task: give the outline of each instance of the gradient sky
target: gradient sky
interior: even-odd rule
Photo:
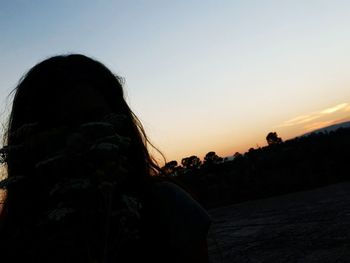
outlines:
[[[350,119],[350,15],[350,1],[275,0],[205,1],[184,0],[176,1],[129,0],[125,1],[96,1],[80,0],[38,1],[12,0],[0,2],[0,87],[2,118],[4,123],[11,100],[5,99],[23,74],[38,62],[50,56],[65,53],[82,53],[95,58],[105,64],[115,73],[125,78],[127,99],[131,107],[140,118],[150,138],[169,160],[195,155],[202,158],[208,151],[215,151],[222,156],[231,155],[237,151],[244,152],[249,148],[266,145],[265,138],[268,132],[275,131],[285,140],[319,127]]]

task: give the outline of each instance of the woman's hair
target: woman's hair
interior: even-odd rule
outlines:
[[[82,90],[80,96],[84,96],[84,88],[91,88],[101,95],[108,105],[106,105],[109,109],[113,113],[125,116],[125,122],[122,128],[118,133],[131,139],[130,156],[130,160],[133,164],[133,176],[142,177],[157,174],[160,170],[157,164],[148,152],[147,145],[154,146],[149,142],[141,123],[129,107],[124,98],[122,83],[121,78],[115,75],[105,66],[99,62],[83,55],[76,54],[51,57],[41,62],[35,66],[23,77],[18,85],[13,92],[15,92],[12,109],[9,119],[8,129],[5,134],[5,146],[18,145],[22,143],[23,137],[17,136],[16,131],[27,124],[35,123],[39,125],[40,129],[46,129],[62,125],[75,126],[84,122],[84,119],[80,119],[69,111],[74,107],[79,109],[80,105],[80,101],[72,101],[70,96]],[[8,177],[11,177],[12,168],[9,163],[8,172]],[[98,114],[98,112],[90,112],[90,115]],[[88,119],[93,116],[87,116]]]
[[[147,145],[154,147],[148,140],[141,123],[129,107],[124,98],[121,78],[115,75],[105,66],[99,62],[83,55],[74,54],[51,57],[37,64],[21,79],[14,91],[12,110],[9,117],[8,128],[5,133],[4,144],[6,149],[7,181],[7,194],[0,224],[0,246],[6,243],[15,251],[15,245],[22,248],[31,245],[36,248],[45,246],[46,234],[51,228],[41,219],[49,217],[55,221],[70,213],[72,202],[83,204],[85,211],[80,218],[86,221],[83,214],[90,214],[87,226],[91,229],[92,233],[81,235],[80,243],[84,244],[84,236],[88,236],[95,247],[99,247],[100,233],[105,233],[106,238],[119,229],[106,230],[108,218],[114,213],[120,218],[131,218],[128,222],[134,222],[138,215],[139,204],[147,198],[147,189],[154,177],[160,173],[160,168],[148,152]],[[116,135],[102,138],[118,138],[128,142],[121,155],[122,144],[116,146],[108,143],[87,145],[88,149],[97,150],[91,162],[82,162],[65,170],[52,168],[46,173],[38,172],[38,164],[53,161],[52,154],[62,147],[66,147],[68,138],[86,124],[97,123],[100,128],[104,128],[102,119],[111,115],[120,117],[120,125],[112,126]],[[54,227],[51,237],[58,242],[66,242],[69,238],[64,235],[72,235],[84,227],[68,218],[69,226],[64,228]],[[89,177],[91,182],[97,181],[96,187],[88,193],[92,194],[77,195],[74,191],[77,186],[86,192],[85,172],[95,174]],[[66,136],[54,135],[55,140],[49,139],[42,140],[36,135],[62,128]],[[118,205],[117,213],[113,212],[111,203],[106,195],[112,186],[114,190],[117,184],[117,194],[113,193],[113,203]],[[101,149],[111,151],[115,161],[111,160],[111,154],[100,160],[95,159]],[[39,245],[30,241],[31,233],[42,236],[43,244]],[[67,186],[73,193],[63,200],[55,198],[63,192],[67,192]],[[116,178],[112,180],[104,177],[117,166]],[[124,176],[122,186],[126,191],[118,189],[118,172]],[[102,179],[96,179],[96,174],[100,175],[99,164],[109,166],[102,168]],[[76,178],[67,185],[64,185],[70,180],[69,176]],[[23,145],[30,149],[21,152]],[[51,203],[55,206],[53,211],[48,211],[48,206],[52,210]],[[79,164],[87,164],[85,171]],[[114,149],[118,149],[117,156],[113,154]],[[103,208],[106,212],[90,212],[99,211]],[[132,228],[140,228],[132,223]],[[65,181],[59,181],[62,176]],[[19,225],[22,232],[18,232]],[[75,162],[70,159],[70,164]],[[90,165],[95,162],[95,166]]]

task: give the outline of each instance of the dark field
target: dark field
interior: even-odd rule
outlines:
[[[309,191],[295,193],[261,200],[246,202],[225,207],[209,210],[213,221],[208,241],[210,258],[211,263],[222,262],[273,263],[296,262],[300,263],[319,262],[329,263],[334,262],[350,262],[350,182],[345,182]]]

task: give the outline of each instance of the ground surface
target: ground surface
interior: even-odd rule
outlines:
[[[215,209],[209,211],[213,221],[208,240],[210,259],[211,263],[221,262],[278,263],[291,262],[305,263],[320,262],[324,263],[341,262],[350,262],[350,183],[342,183],[318,189],[266,199],[258,200]]]

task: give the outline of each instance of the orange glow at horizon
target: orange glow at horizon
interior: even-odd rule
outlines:
[[[307,113],[294,117],[277,125],[267,128],[261,125],[255,129],[248,128],[249,132],[243,133],[244,129],[242,128],[234,133],[233,132],[231,137],[229,132],[215,134],[211,137],[206,137],[200,138],[200,135],[194,140],[186,142],[186,149],[175,148],[166,155],[167,161],[177,160],[180,165],[182,158],[192,155],[196,155],[202,160],[207,152],[214,151],[220,156],[225,157],[231,156],[236,152],[245,153],[250,148],[255,148],[262,147],[267,145],[265,137],[269,131],[276,131],[283,140],[287,140],[321,128],[343,122],[350,121],[350,103],[342,103],[313,112]],[[207,147],[210,141],[211,147]],[[160,161],[161,165],[163,162],[161,159]],[[207,142],[204,145],[203,141]]]

